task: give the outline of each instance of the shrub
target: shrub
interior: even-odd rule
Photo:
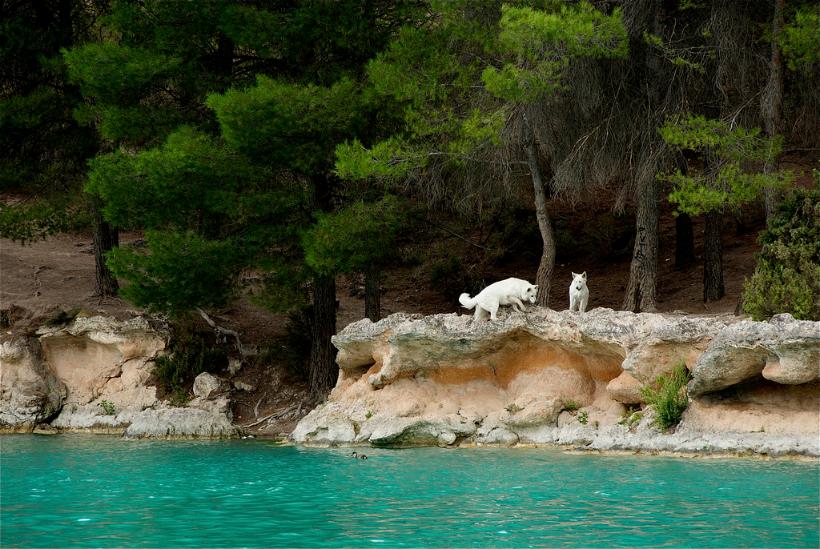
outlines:
[[[657,414],[655,422],[660,427],[665,430],[677,425],[688,405],[688,396],[686,392],[686,385],[689,379],[689,373],[684,364],[679,364],[670,375],[660,375],[653,386],[646,386],[641,389],[641,395],[646,403],[653,406]]]
[[[797,189],[782,202],[778,213],[760,239],[762,246],[755,271],[751,279],[746,281],[743,294],[744,311],[758,321],[780,313],[791,313],[795,318],[807,320],[820,320],[820,190]]]
[[[103,400],[97,404],[101,407],[105,415],[116,415],[116,408],[114,404],[107,400]]]
[[[578,415],[578,420],[582,425],[586,425],[588,422],[588,412],[586,411],[580,411]]]
[[[156,357],[155,362],[154,373],[162,389],[169,393],[176,393],[186,390],[198,374],[205,372],[215,372],[227,366],[227,353],[222,349],[214,346],[208,342],[203,334],[196,332],[191,325],[180,325],[175,328],[174,340],[171,345],[172,351],[171,355]]]
[[[573,412],[579,409],[580,405],[576,402],[572,400],[566,400],[562,401],[562,411],[564,410],[569,412]]]

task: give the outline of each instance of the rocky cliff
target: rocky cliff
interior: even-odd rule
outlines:
[[[170,407],[159,400],[151,378],[154,358],[165,351],[169,335],[167,325],[141,317],[124,321],[98,316],[79,316],[66,325],[40,328],[34,336],[6,335],[0,338],[0,432],[29,432],[33,430],[81,431],[120,434],[135,437],[223,437],[236,435],[227,396],[211,390],[202,389],[186,407]],[[205,387],[213,376],[203,374],[199,387]]]
[[[303,418],[292,435],[297,442],[318,444],[368,444],[382,446],[478,444],[532,444],[555,443],[600,450],[622,450],[820,455],[820,324],[781,315],[768,322],[742,321],[734,316],[700,317],[625,312],[599,308],[584,314],[536,309],[523,313],[511,313],[496,322],[473,323],[470,316],[396,314],[374,324],[367,319],[351,324],[334,337],[340,369],[339,380],[328,401]],[[692,378],[688,386],[690,404],[675,432],[662,433],[654,424],[652,407],[641,410],[641,387],[672,371],[678,364],[685,364]]]

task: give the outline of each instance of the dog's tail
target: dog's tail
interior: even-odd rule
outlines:
[[[459,302],[464,308],[471,309],[476,306],[477,302],[475,298],[470,298],[469,294],[465,293],[462,293],[459,298]]]

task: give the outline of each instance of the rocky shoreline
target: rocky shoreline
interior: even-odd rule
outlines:
[[[224,381],[209,374],[201,374],[194,383],[195,398],[182,407],[171,406],[157,397],[157,388],[150,382],[155,357],[166,352],[170,332],[163,322],[139,316],[125,321],[103,316],[79,316],[66,325],[40,328],[33,336],[16,335],[4,337],[0,342],[0,433],[40,433],[79,432],[120,435],[132,438],[224,438],[237,436],[241,430],[233,423],[230,398]]]
[[[820,457],[820,324],[780,315],[767,322],[754,322],[731,316],[698,316],[634,313],[599,308],[585,314],[534,309],[524,313],[510,313],[496,322],[473,323],[469,316],[395,314],[375,324],[366,319],[351,324],[334,337],[340,368],[339,380],[328,399],[301,420],[291,435],[293,443],[320,446],[530,446],[556,445],[572,451],[703,456]],[[125,321],[96,316],[80,316],[63,326],[41,328],[32,336],[5,334],[0,342],[0,433],[25,432],[44,433],[85,432],[137,438],[232,438],[244,434],[230,411],[236,388],[230,380],[203,373],[194,381],[194,399],[179,408],[159,399],[151,378],[154,358],[168,351],[169,331],[165,323],[139,316]],[[682,363],[690,371],[689,405],[679,426],[664,433],[654,423],[654,410],[644,404],[640,390]]]
[[[498,322],[472,323],[468,317],[455,315],[393,315],[377,323],[365,320],[349,325],[334,338],[341,370],[339,381],[330,398],[301,421],[292,435],[298,443],[319,445],[358,444],[395,447],[425,445],[558,445],[591,451],[607,451],[777,456],[819,456],[820,448],[820,323],[794,320],[790,315],[780,315],[767,322],[754,322],[731,316],[710,317],[633,313],[599,308],[585,314],[536,309],[523,314],[513,312]],[[640,389],[683,363],[692,374],[688,387],[690,404],[674,432],[662,432],[653,422],[653,409],[643,404]]]

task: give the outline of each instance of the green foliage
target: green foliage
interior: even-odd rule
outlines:
[[[797,71],[809,72],[814,64],[820,61],[820,7],[815,5],[813,10],[809,8],[798,10],[795,14],[794,21],[785,25],[781,39],[781,47],[790,69]]]
[[[23,242],[34,240],[61,231],[84,227],[89,218],[82,211],[86,205],[77,192],[85,170],[86,159],[95,153],[97,145],[94,134],[73,121],[72,112],[81,100],[75,89],[66,82],[66,68],[59,53],[60,49],[84,38],[88,23],[83,10],[73,6],[70,10],[59,9],[56,3],[17,2],[3,5],[0,23],[0,148],[0,190],[4,195],[0,210],[0,235]],[[7,192],[14,195],[11,201]]]
[[[780,205],[778,213],[760,239],[762,247],[753,276],[744,285],[743,297],[744,311],[756,320],[761,320],[780,313],[791,313],[795,318],[809,320],[820,320],[820,189],[810,190],[795,189]]]
[[[119,152],[98,156],[91,163],[87,192],[100,196],[104,202],[103,212],[108,221],[120,227],[143,227],[153,229],[168,227],[193,230],[203,234],[214,234],[222,217],[237,217],[247,204],[242,202],[242,194],[253,191],[256,183],[264,177],[264,173],[250,165],[247,161],[215,139],[184,125],[169,136],[162,146],[135,154]]]
[[[685,389],[689,379],[689,373],[684,363],[680,364],[668,375],[662,375],[657,378],[652,386],[645,386],[641,388],[641,394],[646,404],[653,406],[657,414],[656,422],[659,427],[666,430],[678,424],[688,405],[688,396]]]
[[[398,179],[405,175],[409,169],[423,164],[423,159],[418,157],[401,139],[394,137],[377,143],[368,149],[357,139],[350,142],[346,141],[337,145],[335,150],[336,160],[334,171],[340,177],[351,180],[363,180],[374,178],[385,180]]]
[[[587,425],[589,417],[587,411],[580,411],[578,414],[577,418],[579,422],[583,425]]]
[[[572,412],[576,411],[580,408],[580,404],[573,400],[562,400],[562,410],[567,410],[565,411]]]
[[[91,43],[68,50],[64,50],[63,55],[68,68],[69,82],[78,84],[84,97],[92,97],[103,103],[124,103],[135,104],[145,92],[145,88],[161,78],[170,74],[178,68],[181,62],[178,58],[170,57],[154,51],[111,43],[96,44]]]
[[[109,267],[117,277],[129,282],[121,291],[122,296],[139,306],[176,315],[196,307],[221,306],[232,296],[235,288],[234,283],[244,263],[243,250],[232,240],[209,240],[190,232],[158,231],[147,231],[145,235],[146,249],[124,247],[116,248],[109,253],[107,260]]]
[[[166,356],[160,356],[155,359],[155,366],[153,372],[161,388],[168,393],[173,393],[178,401],[187,400],[187,392],[196,376],[204,372],[214,373],[222,369],[227,365],[227,356],[224,350],[215,346],[202,334],[197,332],[190,324],[180,323],[174,327],[174,338],[171,345],[171,354]]]
[[[793,174],[785,171],[762,173],[756,170],[755,162],[771,161],[778,155],[782,145],[782,137],[768,138],[763,136],[758,128],[750,129],[729,126],[726,122],[695,115],[669,118],[659,131],[666,144],[680,151],[694,151],[712,164],[700,173],[683,173],[679,170],[661,177],[673,185],[668,199],[676,206],[678,212],[696,215],[712,211],[721,211],[724,207],[737,208],[758,199],[766,188],[784,189],[793,183]]]
[[[396,197],[389,195],[374,203],[356,202],[336,212],[328,214],[318,214],[316,223],[301,238],[307,264],[319,274],[332,274],[365,270],[369,264],[379,265],[396,256],[396,239],[405,219],[398,201]]]
[[[116,415],[116,406],[108,400],[103,400],[97,404],[102,408],[105,415]]]
[[[55,195],[46,199],[28,201],[12,205],[7,205],[0,203],[0,237],[23,243],[41,239],[56,233],[87,228],[91,221],[84,201],[61,195]]]
[[[232,147],[250,156],[280,168],[288,168],[303,174],[310,174],[332,167],[334,149],[346,136],[351,134],[362,121],[358,118],[356,85],[350,80],[341,80],[329,87],[313,85],[298,85],[260,75],[255,86],[243,90],[231,89],[224,94],[208,96],[207,105],[216,112],[225,141]]]
[[[617,424],[625,426],[629,429],[631,429],[638,424],[639,424],[643,417],[643,413],[639,411],[626,410]]]
[[[427,24],[402,29],[384,51],[368,64],[368,79],[374,93],[390,97],[402,105],[404,128],[374,144],[348,143],[336,149],[336,172],[346,177],[365,179],[372,177],[393,179],[413,171],[420,172],[435,162],[457,169],[473,161],[474,152],[499,147],[504,130],[515,115],[514,105],[540,100],[560,90],[568,67],[579,58],[621,58],[628,53],[627,35],[618,8],[608,15],[586,2],[575,4],[545,2],[538,8],[503,5],[499,2],[452,1],[432,2]]]
[[[513,57],[516,61],[503,64],[500,70],[493,66],[486,67],[482,73],[482,80],[490,93],[507,101],[521,103],[530,103],[555,93],[560,88],[564,71],[574,57],[612,58],[625,57],[628,53],[628,40],[620,9],[615,9],[611,15],[606,15],[584,1],[574,5],[561,5],[557,12],[505,5],[502,8],[497,48],[499,52]]]

